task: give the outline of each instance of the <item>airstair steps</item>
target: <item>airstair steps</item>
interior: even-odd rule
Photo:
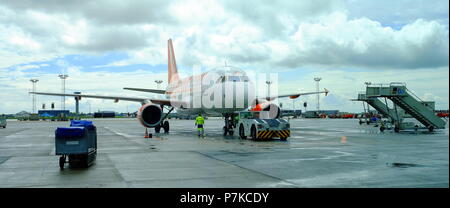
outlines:
[[[353,101],[363,101],[367,103],[376,110],[383,115],[391,119],[392,123],[396,122],[401,123],[403,119],[403,115],[397,116],[397,115],[394,109],[390,109],[389,106],[388,106],[377,98],[375,97],[368,98],[365,94],[358,94],[358,99],[353,99]]]

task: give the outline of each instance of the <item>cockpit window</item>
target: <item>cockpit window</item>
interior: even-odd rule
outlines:
[[[221,76],[217,81],[217,83],[223,83],[227,81],[234,82],[249,82],[249,78],[246,76]]]
[[[240,77],[238,76],[228,76],[227,80],[229,81],[238,82],[240,81]]]

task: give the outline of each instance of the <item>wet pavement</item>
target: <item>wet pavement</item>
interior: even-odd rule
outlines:
[[[246,187],[443,187],[449,187],[449,133],[448,128],[431,133],[427,132],[408,132],[396,133],[389,131],[382,133],[376,127],[358,124],[358,120],[348,119],[291,119],[292,137],[285,141],[275,139],[267,141],[242,140],[235,136],[222,136],[223,121],[215,119],[206,120],[205,128],[206,136],[203,140],[196,136],[194,121],[170,119],[170,133],[153,134],[153,138],[143,138],[144,130],[135,119],[98,119],[93,122],[97,126],[98,144],[98,155],[94,165],[86,169],[70,169],[67,164],[65,170],[60,170],[58,163],[59,156],[55,156],[54,133],[56,127],[68,126],[70,122],[28,122],[8,121],[7,129],[0,129],[0,188],[11,187]]]

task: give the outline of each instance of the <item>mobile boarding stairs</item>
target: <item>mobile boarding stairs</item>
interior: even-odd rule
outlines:
[[[360,94],[357,98],[364,98],[366,102],[377,110],[391,119],[395,127],[394,129],[397,133],[406,123],[402,122],[404,116],[400,115],[398,107],[404,110],[404,112],[410,115],[421,123],[431,132],[435,129],[444,129],[446,125],[446,122],[435,114],[433,106],[428,104],[431,102],[424,102],[408,89],[404,83],[393,82],[389,84],[377,84],[367,85],[366,90],[365,97]],[[394,109],[389,109],[386,103],[381,102],[378,98],[386,98],[392,101],[394,105]],[[417,126],[414,127],[417,131]]]

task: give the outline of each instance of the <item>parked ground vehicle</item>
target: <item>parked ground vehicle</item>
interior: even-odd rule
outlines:
[[[0,118],[0,127],[2,128],[6,128],[7,124],[6,119],[2,118]]]
[[[274,137],[278,137],[282,140],[286,140],[290,135],[290,123],[285,119],[281,118],[277,118],[273,119],[269,118],[269,111],[243,111],[239,113],[239,120],[237,124],[239,135],[242,139],[246,139],[248,136],[254,140],[263,139],[269,139]]]

